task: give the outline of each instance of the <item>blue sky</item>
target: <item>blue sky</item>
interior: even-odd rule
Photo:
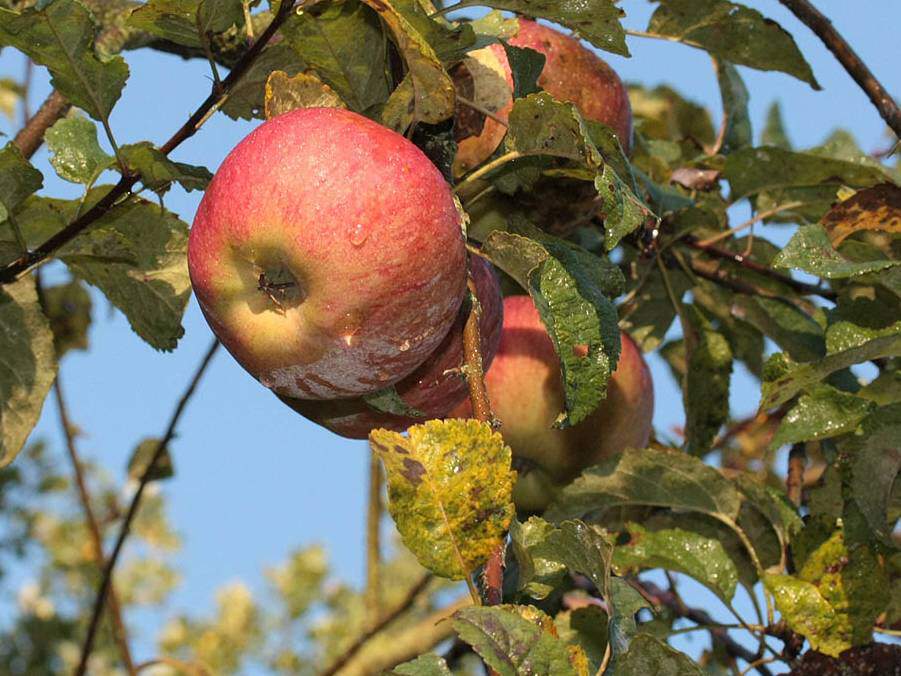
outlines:
[[[319,541],[327,547],[336,572],[346,579],[360,581],[363,570],[363,503],[365,498],[367,445],[342,439],[297,416],[282,405],[221,350],[189,407],[172,448],[177,475],[165,484],[171,518],[185,541],[177,560],[184,581],[165,608],[133,618],[147,639],[153,638],[164,619],[175,612],[211,608],[214,590],[225,582],[241,578],[253,588],[262,589],[262,568],[280,561],[296,546]],[[145,436],[161,434],[176,401],[212,337],[193,300],[184,321],[186,333],[175,353],[157,353],[132,333],[125,320],[96,295],[90,353],[70,353],[61,366],[73,420],[85,433],[79,444],[84,455],[100,462],[120,479],[135,443]],[[789,135],[798,147],[816,144],[836,127],[850,128],[866,151],[887,146],[883,123],[873,107],[821,43],[774,0],[761,0],[748,3],[791,31],[824,89],[820,93],[785,75],[741,69],[751,94],[751,113],[759,134],[767,108],[776,99],[782,104]],[[208,66],[145,50],[127,55],[132,75],[110,122],[119,142],[165,141],[209,92]],[[604,55],[623,79],[653,86],[664,82],[710,109],[719,119],[719,95],[708,55],[681,45],[630,37],[631,59]],[[818,4],[892,93],[901,92],[897,27],[901,22],[901,3],[882,0],[821,0]],[[216,169],[226,153],[259,122],[235,123],[220,113],[172,155],[175,159]],[[661,361],[651,358],[657,394],[656,427],[664,431],[682,422],[680,396]],[[33,160],[45,175],[45,194],[74,198],[80,189],[55,177],[44,149]],[[740,373],[733,384],[733,412],[747,412],[756,408],[757,387]],[[165,204],[190,223],[200,195],[173,189]],[[34,435],[61,447],[55,408],[48,404]],[[653,6],[647,1],[625,0],[628,28],[644,29]],[[23,56],[6,49],[0,56],[0,77],[22,77]],[[31,97],[33,110],[50,90],[43,68],[37,69]],[[2,119],[0,130],[11,136],[19,126]],[[150,657],[153,644],[142,640],[138,656]]]

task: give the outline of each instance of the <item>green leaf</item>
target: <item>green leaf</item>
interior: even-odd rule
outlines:
[[[391,31],[396,46],[407,67],[406,78],[410,85],[398,94],[405,102],[411,95],[413,122],[424,122],[428,124],[437,124],[453,116],[455,108],[455,93],[454,84],[435,51],[423,35],[387,0],[361,0],[375,11]]]
[[[546,58],[544,54],[528,48],[522,48],[502,42],[512,74],[514,84],[513,99],[522,98],[541,91],[537,82],[546,62]]]
[[[779,540],[780,549],[784,550],[804,525],[795,507],[788,500],[786,495],[759,481],[752,474],[737,474],[733,480],[743,495],[744,501],[738,523],[748,531],[752,531],[750,513],[755,512],[764,518]],[[781,552],[772,558],[782,560]],[[763,550],[763,546],[754,545],[758,551]]]
[[[637,572],[642,569],[657,568],[684,573],[694,578],[709,588],[727,604],[733,598],[738,581],[738,573],[735,565],[719,541],[686,530],[676,529],[649,530],[636,523],[628,523],[627,528],[631,540],[625,544],[618,545],[614,551],[613,564],[619,575],[624,575],[630,571]]]
[[[496,606],[465,608],[455,613],[453,621],[454,628],[462,640],[470,644],[489,667],[493,669],[501,676],[518,676],[522,674],[551,674],[562,676],[576,676],[577,672],[571,663],[567,644],[554,636],[539,625],[519,615],[514,607]]]
[[[892,489],[901,466],[901,451],[897,442],[901,435],[901,405],[894,404],[882,408],[873,413],[862,425],[862,434],[852,438],[843,446],[853,453],[851,493],[860,510],[873,532],[885,543],[891,543],[895,524],[887,518],[892,496]]]
[[[741,496],[734,486],[717,471],[700,460],[681,451],[648,448],[643,450],[629,450],[587,470],[564,489],[545,515],[548,520],[555,521],[579,517],[589,512],[617,506],[650,505],[703,513],[733,521],[738,515],[741,504]]]
[[[197,48],[201,46],[200,35],[198,30],[197,13],[201,0],[149,0],[145,4],[138,6],[129,18],[128,24],[131,28],[180,45]]]
[[[394,386],[392,386],[367,395],[363,395],[362,399],[369,407],[376,411],[407,417],[417,417],[421,418],[426,417],[424,413],[406,403],[400,396]]]
[[[127,467],[127,475],[134,480],[139,480],[147,470],[150,463],[157,451],[161,439],[149,437],[139,442],[133,451]],[[165,480],[174,476],[174,468],[171,456],[167,447],[162,453],[148,476],[149,481]]]
[[[526,224],[513,224],[516,232],[493,231],[483,244],[482,253],[530,292],[561,362],[564,387],[564,402],[565,410],[556,423],[560,426],[575,425],[590,415],[606,395],[606,386],[619,357],[620,341],[615,308],[610,299],[622,290],[622,276],[618,269],[605,259],[594,256],[572,244],[547,235]]]
[[[821,88],[790,34],[775,22],[746,6],[722,0],[657,0],[661,4],[650,19],[647,32],[681,41],[705,49],[715,56],[728,61],[761,70],[773,70],[786,73],[806,82],[816,90]]]
[[[641,347],[646,352],[657,349],[661,344],[676,316],[674,307],[668,296],[661,273],[652,261],[650,269],[644,266],[639,266],[639,279],[645,279],[633,301],[620,307],[625,311],[621,321],[622,326]],[[676,297],[681,299],[686,291],[693,286],[690,279],[679,270],[668,271],[668,278]]]
[[[43,290],[43,308],[53,334],[55,350],[58,358],[71,349],[88,350],[88,331],[91,321],[92,302],[89,292],[79,280],[73,280],[65,284],[48,287]]]
[[[177,182],[186,190],[204,190],[212,178],[212,174],[204,167],[191,165],[172,161],[164,154],[149,142],[141,142],[136,144],[121,146],[120,153],[130,171],[138,174],[143,185],[155,192],[162,195],[170,188],[173,182]]]
[[[102,60],[95,54],[93,46],[95,34],[98,30],[89,11],[78,0],[55,0],[38,11],[31,9],[19,14],[0,8],[0,46],[8,44],[26,53],[34,62],[47,67],[51,74],[51,85],[71,102],[99,121],[106,119],[120,95],[129,74],[127,63],[118,56]]]
[[[638,627],[635,616],[639,611],[645,608],[650,608],[650,604],[640,593],[625,580],[621,578],[611,578],[607,600],[612,607],[608,625],[608,642],[611,647],[611,658],[610,669],[612,673],[619,673],[619,661],[629,649],[632,641],[638,633]]]
[[[765,587],[774,597],[777,608],[790,627],[807,638],[813,649],[836,656],[851,645],[835,634],[833,627],[836,621],[835,610],[821,594],[815,585],[788,575],[765,575],[764,580]]]
[[[197,9],[197,19],[200,31],[205,34],[223,32],[236,25],[243,26],[244,18],[242,0],[201,0]]]
[[[416,658],[416,659],[394,667],[388,674],[399,676],[451,676],[452,673],[443,658],[433,653],[427,653]]]
[[[768,110],[765,125],[761,137],[761,145],[768,146],[772,146],[790,151],[792,147],[787,135],[784,124],[780,106],[778,101],[774,101]]]
[[[813,319],[794,305],[783,300],[758,296],[735,295],[732,299],[732,313],[738,318],[754,326],[762,333],[771,339],[793,359],[800,361],[811,361],[826,355],[823,328]]]
[[[701,676],[706,673],[686,655],[672,648],[665,643],[650,635],[642,633],[637,635],[633,640],[628,651],[620,659],[617,663],[616,676]]]
[[[283,43],[278,43],[265,48],[248,70],[232,88],[228,97],[220,110],[232,119],[250,119],[263,117],[265,97],[265,85],[272,72],[279,70],[285,72],[289,76],[293,76],[305,69],[306,65],[291,46]]]
[[[542,18],[565,26],[590,42],[597,48],[624,56],[630,56],[625,40],[625,33],[620,21],[625,12],[615,5],[615,0],[589,0],[579,3],[561,3],[555,0],[464,0],[453,5],[455,9],[474,6],[486,6],[501,10],[505,10],[531,17]]]
[[[0,225],[4,222],[27,197],[42,187],[43,183],[43,175],[25,159],[17,146],[9,142],[0,152]]]
[[[103,151],[98,143],[96,126],[92,121],[80,116],[71,116],[60,120],[46,131],[45,140],[51,153],[50,161],[59,176],[65,180],[90,186],[97,180],[102,172],[111,166],[113,158]]]
[[[750,95],[744,82],[735,66],[727,61],[716,59],[715,63],[725,118],[725,127],[722,146],[722,152],[726,154],[751,145],[753,140],[752,126],[748,107]]]
[[[830,279],[838,279],[851,277],[881,270],[899,263],[899,261],[881,259],[859,262],[849,260],[834,249],[825,230],[819,225],[808,225],[800,227],[782,251],[773,261],[773,267],[799,269],[809,273]]]
[[[609,251],[616,247],[622,238],[634,231],[650,218],[660,221],[620,177],[613,169],[611,164],[605,164],[602,171],[595,179],[595,187],[601,200],[601,212],[604,220],[605,236],[605,248]]]
[[[551,547],[560,561],[574,574],[583,574],[589,577],[602,594],[609,593],[610,574],[613,552],[613,540],[606,532],[597,526],[576,520],[568,520],[560,524],[558,528],[547,534],[546,545]]]
[[[548,536],[556,530],[554,526],[543,519],[534,516],[522,523],[514,519],[510,529],[511,547],[519,565],[518,574],[518,589],[523,591],[531,597],[540,600],[545,598],[563,581],[567,567],[559,560],[557,552],[548,541]]]
[[[588,658],[591,669],[589,673],[596,673],[604,659],[604,655],[608,641],[608,618],[604,610],[594,604],[559,612],[554,619],[555,626],[560,639],[571,645],[580,647],[585,653]]]
[[[744,148],[731,154],[727,157],[723,175],[730,183],[733,202],[739,198],[768,190],[801,187],[813,187],[824,185],[834,193],[840,186],[866,187],[885,182],[888,178],[882,169],[850,161],[829,158],[812,153],[798,153],[774,147],[763,146],[755,148]],[[779,203],[791,201],[786,199]]]
[[[830,438],[853,430],[876,407],[873,403],[849,393],[843,392],[825,384],[812,387],[809,392],[802,395],[791,409],[783,418],[770,446],[775,449],[787,444]]]
[[[683,305],[683,318],[693,334],[686,337],[686,343],[688,363],[683,389],[683,398],[686,415],[685,438],[686,449],[697,456],[706,454],[719,429],[729,416],[729,394],[733,355],[728,342],[722,334],[714,330],[694,305]]]
[[[392,0],[392,6],[406,21],[411,27],[417,31],[433,50],[441,62],[447,65],[452,65],[460,61],[465,57],[466,53],[476,46],[477,39],[473,27],[468,23],[453,24],[430,17],[425,8],[432,6],[416,0]]]
[[[281,29],[287,40],[302,60],[336,91],[353,111],[362,112],[386,101],[390,92],[387,61],[388,41],[377,14],[358,0],[350,0],[339,4],[329,4],[320,12],[313,8],[289,19]]]
[[[512,489],[514,475],[510,468],[511,452],[500,436],[484,422],[454,419],[442,421],[434,420],[408,429],[409,438],[383,429],[370,433],[370,445],[383,461],[387,475],[390,512],[405,543],[423,566],[443,577],[462,580],[486,560],[500,544],[513,516]]]
[[[508,120],[508,130],[505,142],[507,151],[528,155],[546,155],[570,159],[592,169],[600,168],[604,160],[590,137],[588,128],[574,104],[559,102],[546,92],[540,92],[515,101]]]
[[[265,115],[267,119],[300,108],[326,107],[337,108],[346,108],[347,106],[334,91],[317,77],[310,73],[299,73],[290,78],[284,71],[274,71],[269,77],[265,86]]]
[[[8,465],[20,451],[39,418],[45,398],[55,377],[57,368],[51,331],[39,305],[33,276],[27,275],[13,283],[0,286],[0,359],[0,467]]]
[[[835,372],[855,364],[879,358],[901,356],[901,336],[891,335],[872,340],[858,347],[830,354],[817,362],[794,364],[780,353],[772,356],[765,367],[761,403],[762,409],[777,406],[789,400],[802,390],[806,389]]]

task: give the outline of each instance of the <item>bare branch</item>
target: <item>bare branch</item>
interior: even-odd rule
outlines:
[[[371,449],[370,454],[368,509],[366,523],[366,549],[367,553],[366,578],[366,584],[364,596],[368,627],[376,626],[381,616],[381,560],[380,531],[382,512],[382,475],[381,462],[377,453]]]
[[[901,137],[901,111],[895,101],[853,49],[837,31],[829,19],[807,0],[780,0],[795,16],[816,34],[870,99],[886,123],[893,131],[897,137]]]

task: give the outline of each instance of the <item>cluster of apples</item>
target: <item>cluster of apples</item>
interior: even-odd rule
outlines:
[[[565,431],[551,428],[564,403],[557,355],[529,296],[503,297],[492,265],[475,255],[467,262],[462,219],[449,185],[428,158],[408,139],[358,114],[340,109],[311,108],[294,110],[263,123],[232,150],[215,175],[199,207],[190,235],[188,261],[194,291],[211,329],[240,364],[295,411],[342,436],[361,439],[380,426],[400,431],[427,418],[468,417],[470,412],[465,379],[462,331],[468,312],[466,279],[469,266],[481,306],[481,346],[490,401],[514,454],[529,465],[516,489],[517,504],[524,509],[542,509],[556,486],[569,480],[585,467],[627,447],[645,447],[650,431],[654,394],[648,369],[632,339],[622,335],[622,354],[603,403],[589,419]],[[610,67],[571,37],[522,18],[518,34],[509,42],[545,53],[546,63],[538,83],[554,97],[575,103],[585,115],[614,128],[627,148],[631,137],[631,112],[624,87]],[[505,129],[496,120],[487,118],[479,131],[459,142],[456,171],[464,171],[486,160],[499,146]],[[502,46],[493,45],[471,54],[464,63],[475,69],[488,64],[503,76],[510,99],[495,112],[502,121],[512,107],[512,75]],[[389,414],[370,405],[366,397],[390,387],[421,416]]]

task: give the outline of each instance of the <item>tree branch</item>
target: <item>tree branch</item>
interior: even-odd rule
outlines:
[[[344,654],[323,671],[319,676],[332,676],[347,665],[356,654],[366,645],[369,640],[382,631],[395,620],[405,613],[413,604],[419,596],[427,587],[434,577],[433,573],[426,573],[408,592],[402,601],[393,609],[382,617],[361,635],[357,639],[344,653]]]
[[[101,571],[105,568],[105,559],[102,534],[92,506],[92,498],[89,491],[75,443],[73,428],[69,418],[59,374],[58,373],[53,385],[58,412],[67,450],[72,466],[77,491],[93,546],[96,563]],[[107,605],[112,623],[114,641],[118,648],[127,673],[133,676],[137,673],[130,650],[127,630],[114,584],[110,582]]]
[[[837,31],[829,19],[807,0],[779,0],[787,8],[802,22],[816,34],[870,99],[886,123],[893,131],[897,137],[901,137],[901,111],[891,95],[886,90],[852,48]]]
[[[804,474],[806,462],[806,448],[804,443],[799,443],[793,445],[790,451],[788,461],[788,469],[786,477],[786,488],[788,497],[795,506],[800,506],[802,501],[802,493],[804,481]]]
[[[366,584],[364,596],[366,612],[366,626],[371,627],[377,624],[381,615],[381,560],[380,531],[382,512],[382,501],[381,497],[382,483],[382,475],[381,464],[378,454],[370,449],[369,487],[368,506],[366,524],[367,531],[366,536],[367,563],[366,568]]]
[[[218,88],[214,86],[210,94],[179,129],[159,149],[167,155],[186,140],[193,136],[206,120],[222,103],[235,85],[250,67],[274,34],[291,13],[296,0],[284,0],[280,6],[277,14],[260,37],[239,60]],[[126,173],[110,191],[90,209],[40,245],[36,249],[21,256],[0,270],[0,284],[10,283],[34,265],[41,262],[58,249],[69,242],[102,216],[133,188],[140,178],[136,175]]]
[[[687,235],[680,240],[691,248],[701,251],[715,258],[729,261],[749,270],[771,278],[792,288],[799,293],[806,295],[816,295],[833,302],[838,298],[835,291],[796,280],[790,276],[779,272],[744,255],[702,242],[692,235]]]
[[[29,118],[23,127],[14,137],[13,142],[18,148],[26,159],[30,159],[42,144],[46,130],[67,113],[72,105],[55,89],[44,101],[34,115]]]
[[[100,584],[97,591],[87,633],[82,646],[80,660],[75,672],[76,676],[84,676],[96,636],[100,618],[112,583],[113,572],[141,502],[142,496],[158,462],[174,436],[179,421],[189,401],[196,389],[220,344],[215,338],[201,361],[188,386],[179,400],[167,426],[166,430],[155,451],[139,480],[138,486],[123,520],[112,552],[104,568]]]

